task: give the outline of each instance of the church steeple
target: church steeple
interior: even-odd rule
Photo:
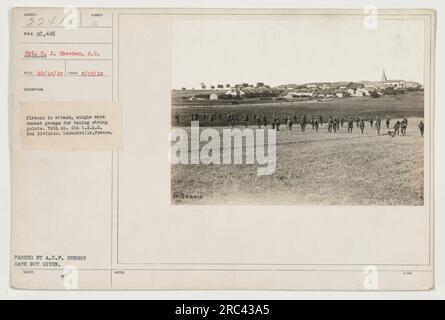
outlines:
[[[382,82],[387,81],[386,72],[385,74],[385,69],[383,69],[382,78],[381,82],[382,80]]]

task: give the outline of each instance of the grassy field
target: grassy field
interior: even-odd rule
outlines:
[[[189,126],[189,114],[196,112],[201,115],[215,113],[214,126],[226,126],[227,113],[232,113],[242,115],[246,113],[249,117],[249,124],[254,125],[256,121],[252,118],[254,113],[265,114],[269,122],[274,113],[278,116],[285,114],[289,116],[297,115],[298,120],[304,114],[322,115],[327,120],[329,115],[337,114],[346,116],[361,117],[365,119],[379,115],[382,118],[423,117],[423,101],[424,97],[422,91],[418,91],[396,96],[381,96],[380,98],[362,97],[353,97],[341,99],[334,99],[330,101],[316,101],[276,102],[266,102],[235,105],[224,104],[220,106],[221,101],[216,105],[207,106],[199,105],[173,105],[172,112],[171,122],[173,126]],[[200,126],[209,126],[208,120],[200,117]],[[179,124],[176,120],[175,115],[179,116]]]
[[[391,96],[391,104],[379,105],[385,98],[366,100],[357,98],[357,102],[341,106],[337,104],[314,104],[314,108],[325,115],[339,108],[356,116],[377,115],[372,111],[381,110],[379,114],[391,117],[391,127],[397,118],[409,116],[407,135],[390,138],[383,121],[380,137],[367,121],[364,134],[354,127],[353,134],[348,134],[346,126],[336,133],[327,133],[327,126],[323,125],[317,134],[308,126],[304,134],[297,125],[291,133],[283,127],[277,134],[277,166],[275,174],[268,176],[257,176],[257,165],[172,165],[171,170],[172,195],[182,193],[196,198],[176,200],[172,197],[172,203],[197,205],[204,204],[239,204],[328,205],[423,205],[424,145],[417,125],[423,117],[423,102],[418,95],[414,95],[407,102]],[[237,108],[237,112],[243,112],[242,108]],[[344,101],[353,101],[353,97]],[[324,108],[320,106],[329,106],[329,109]]]

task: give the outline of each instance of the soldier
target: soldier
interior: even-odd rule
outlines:
[[[280,123],[281,125],[279,118],[276,118],[276,121],[275,126],[277,131],[281,130],[280,129]]]
[[[332,132],[333,122],[333,121],[332,117],[329,117],[328,124],[328,132]]]
[[[337,131],[338,126],[339,126],[338,122],[338,118],[336,118],[333,120],[333,124],[332,125],[334,133],[338,132]]]
[[[213,114],[210,114],[209,117],[209,122],[211,127],[213,127],[214,123],[214,119]]]
[[[401,125],[401,131],[402,135],[406,136],[404,135],[406,135],[406,131],[408,122],[406,118],[402,120]]]
[[[385,123],[386,121],[386,126],[388,130],[390,126],[390,119],[388,118],[387,117]]]
[[[315,128],[316,132],[318,132],[319,126],[319,120],[317,119],[316,118],[315,122],[314,126],[315,124]]]
[[[353,117],[349,117],[348,122],[348,133],[352,133],[353,129],[353,126],[354,122],[352,118]]]
[[[378,116],[375,123],[376,128],[378,135],[380,135],[381,121],[382,120],[378,117],[380,116]]]
[[[178,126],[179,122],[180,119],[178,114],[175,114],[176,123]]]
[[[394,126],[394,133],[398,135],[399,135],[400,128],[401,122],[398,120],[397,120]]]
[[[283,114],[282,117],[282,123],[284,123],[287,128],[288,124],[288,116]]]
[[[319,117],[320,126],[324,125],[323,124],[323,118],[321,114]]]
[[[222,114],[221,113],[219,114],[218,115],[219,120],[222,120]]]
[[[340,121],[341,126],[343,129],[344,123],[344,118],[345,117],[341,116]]]
[[[248,123],[249,119],[247,113],[244,115],[244,124],[246,128],[248,127]]]
[[[306,117],[304,114],[301,119],[300,125],[303,133],[304,132],[305,132],[306,121]]]
[[[362,135],[364,132],[365,123],[363,119],[361,119],[359,123],[359,127],[361,131]]]
[[[288,124],[287,125],[289,129],[289,131],[292,131],[293,121],[290,117],[288,120]]]
[[[267,119],[265,115],[263,113],[262,117],[262,121],[264,126],[267,127]]]
[[[368,121],[370,122],[370,127],[373,128],[374,120],[372,118]]]
[[[424,134],[424,125],[423,121],[420,121],[418,125],[418,127],[420,131],[422,138]]]
[[[360,118],[358,116],[355,121],[356,123],[356,127],[359,127],[360,122]]]
[[[261,127],[261,119],[259,115],[256,116],[257,125],[260,130]]]

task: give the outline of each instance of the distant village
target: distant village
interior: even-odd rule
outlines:
[[[384,69],[380,81],[338,82],[317,82],[301,84],[288,84],[272,87],[262,82],[254,84],[256,85],[245,83],[230,85],[230,84],[211,86],[207,87],[205,83],[201,83],[201,87],[197,89],[193,88],[191,89],[183,88],[180,90],[173,90],[179,93],[181,91],[189,93],[182,96],[182,100],[194,101],[239,100],[253,98],[264,100],[281,100],[285,101],[302,100],[322,100],[352,97],[362,97],[369,96],[375,98],[385,95],[396,95],[411,91],[423,90],[423,86],[418,82],[402,80],[388,80]]]

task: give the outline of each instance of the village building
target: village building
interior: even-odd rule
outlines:
[[[404,80],[388,80],[386,74],[385,69],[383,69],[381,83],[388,87],[388,86],[394,88],[406,88],[406,81]]]
[[[363,96],[368,96],[370,95],[370,91],[366,88],[360,88],[356,90],[363,93]]]
[[[295,98],[308,97],[313,97],[314,93],[310,91],[292,91],[294,92],[290,92],[285,95],[284,98],[289,99]]]
[[[344,97],[344,93],[343,90],[337,89],[333,91],[335,92],[334,93],[337,98],[342,98]]]
[[[218,95],[214,92],[212,93],[211,93],[209,98],[211,99],[209,100],[218,100]]]
[[[351,88],[347,90],[347,92],[350,96],[355,97],[362,97],[366,94],[362,91],[359,90],[361,89],[353,89]]]
[[[406,81],[402,80],[386,80],[386,81],[381,82],[387,86],[395,88],[406,88]]]
[[[229,95],[233,97],[238,96],[244,96],[245,94],[244,92],[238,89],[230,89],[232,90],[228,90],[225,94],[225,95]]]

